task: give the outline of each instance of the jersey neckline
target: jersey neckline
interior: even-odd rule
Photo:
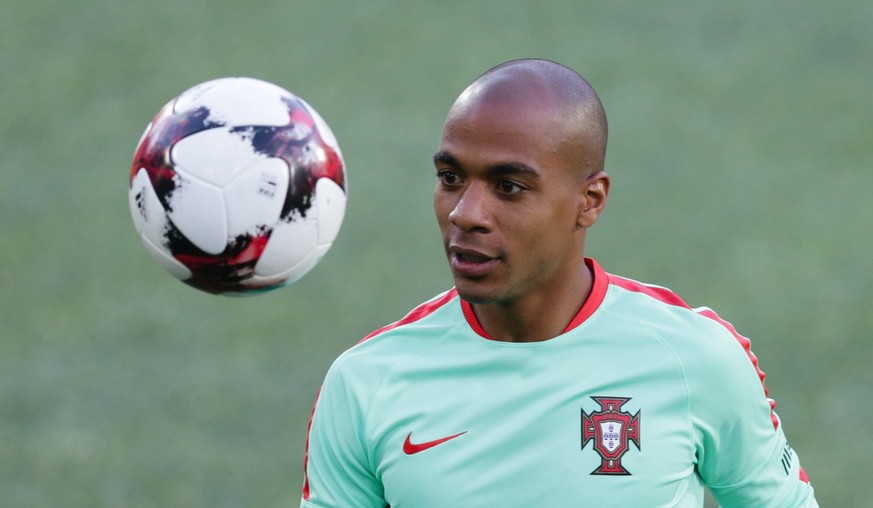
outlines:
[[[584,261],[591,271],[592,275],[592,287],[590,293],[583,304],[562,332],[562,335],[576,328],[586,321],[600,306],[605,298],[609,283],[607,274],[594,259],[585,257]],[[460,301],[463,313],[466,320],[470,327],[480,336],[489,340],[496,340],[487,333],[479,322],[474,312],[472,304],[461,298]]]

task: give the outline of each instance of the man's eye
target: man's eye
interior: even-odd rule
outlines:
[[[524,190],[524,188],[517,184],[513,182],[504,180],[498,183],[497,187],[500,192],[507,194],[515,194],[520,192]]]
[[[460,176],[453,171],[446,170],[442,170],[437,172],[437,178],[445,185],[454,185],[460,183]]]

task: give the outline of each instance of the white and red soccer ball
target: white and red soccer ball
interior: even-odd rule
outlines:
[[[163,107],[146,129],[136,151],[130,173],[129,205],[135,226],[148,252],[172,275],[197,289],[218,294],[253,294],[290,284],[309,272],[332,246],[344,217],[347,193],[346,170],[338,144],[328,125],[309,104],[288,91],[267,82],[249,78],[222,78],[191,87]]]

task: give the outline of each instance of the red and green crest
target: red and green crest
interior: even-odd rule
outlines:
[[[640,447],[640,411],[632,415],[626,411],[622,411],[622,406],[632,399],[620,397],[590,397],[600,405],[600,410],[588,414],[582,409],[582,449],[592,440],[594,450],[601,456],[602,464],[592,472],[591,475],[631,475],[621,464],[621,458],[628,451],[630,442],[634,443],[639,451]]]

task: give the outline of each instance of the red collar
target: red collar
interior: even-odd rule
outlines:
[[[593,275],[593,281],[591,291],[589,295],[579,310],[571,320],[562,333],[566,333],[582,324],[597,310],[605,297],[609,283],[607,275],[596,261],[590,258],[584,258],[585,264],[590,268]],[[479,322],[473,310],[472,304],[462,299],[461,304],[464,315],[471,328],[479,335],[487,339],[494,340],[484,329]]]

